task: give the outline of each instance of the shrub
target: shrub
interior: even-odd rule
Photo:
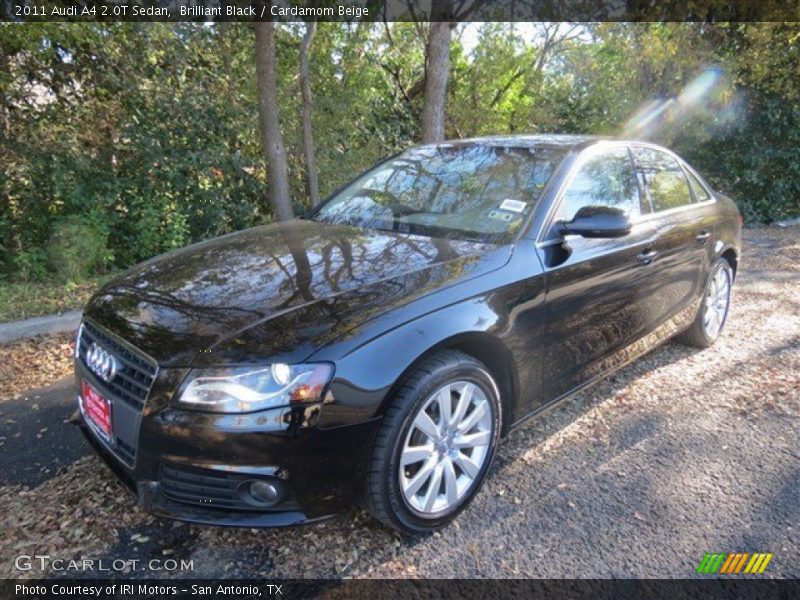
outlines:
[[[104,268],[112,258],[107,246],[107,233],[102,226],[90,219],[78,216],[71,216],[63,219],[55,225],[48,243],[47,254],[49,265],[63,281],[78,281]]]
[[[47,274],[47,257],[45,252],[41,249],[36,248],[19,252],[12,256],[11,261],[16,279],[22,282],[29,282],[41,280],[45,278]]]

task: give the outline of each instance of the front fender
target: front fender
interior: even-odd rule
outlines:
[[[394,329],[358,348],[336,361],[336,374],[330,388],[333,399],[323,407],[320,417],[319,427],[339,426],[368,420],[382,414],[388,394],[401,378],[419,359],[442,347],[455,345],[459,340],[477,336],[487,336],[499,340],[497,333],[507,327],[506,319],[491,306],[491,296],[474,298],[429,314]]]

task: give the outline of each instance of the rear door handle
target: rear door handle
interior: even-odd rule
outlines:
[[[658,255],[658,252],[651,250],[647,250],[637,255],[637,260],[642,264],[646,265],[651,263],[655,260]]]
[[[705,242],[710,236],[710,232],[706,230],[702,230],[696,237],[697,242]]]

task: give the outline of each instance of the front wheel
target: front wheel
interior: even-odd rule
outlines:
[[[702,348],[710,347],[720,335],[728,317],[731,303],[731,293],[733,278],[733,271],[728,261],[720,257],[715,263],[707,279],[703,298],[693,323],[678,339],[685,344]]]
[[[366,489],[366,504],[372,515],[385,524],[407,534],[431,532],[449,523],[473,498],[481,486],[495,454],[501,424],[501,404],[497,385],[486,367],[474,358],[459,352],[445,351],[433,357],[414,372],[400,389],[386,413],[375,443]]]

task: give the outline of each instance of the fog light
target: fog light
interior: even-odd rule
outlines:
[[[245,480],[239,486],[239,495],[246,503],[258,508],[264,508],[272,506],[279,503],[283,496],[280,483],[276,481],[254,480]]]
[[[250,483],[249,490],[251,496],[259,502],[268,503],[272,503],[278,499],[279,493],[276,487],[269,483],[262,481],[255,481]]]

